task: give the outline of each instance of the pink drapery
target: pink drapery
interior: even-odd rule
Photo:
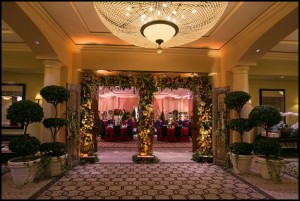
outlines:
[[[98,110],[102,113],[105,111],[117,109],[124,109],[129,112],[132,113],[133,109],[138,106],[138,98],[132,97],[104,97],[106,98],[99,97],[98,104]]]
[[[154,118],[158,115],[160,116],[162,111],[164,112],[166,119],[168,113],[171,112],[176,109],[179,112],[187,112],[189,118],[192,111],[192,99],[176,99],[171,97],[167,97],[165,98],[154,98],[153,106],[154,108]],[[138,106],[138,98],[132,97],[107,97],[105,98],[99,97],[98,104],[98,110],[102,113],[105,111],[117,109],[125,109],[125,111],[132,113],[133,109]]]

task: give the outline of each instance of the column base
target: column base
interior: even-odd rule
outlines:
[[[147,164],[152,163],[159,163],[160,161],[156,156],[152,155],[145,155],[147,156],[139,155],[133,155],[132,158],[133,162],[138,163],[143,163]]]

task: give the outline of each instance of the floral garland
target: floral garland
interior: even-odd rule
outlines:
[[[81,119],[84,120],[81,127],[84,133],[89,131],[93,125],[89,122],[93,120],[93,114],[90,110],[91,94],[91,90],[97,86],[102,86],[107,87],[118,86],[123,89],[134,87],[139,91],[140,100],[139,101],[139,107],[140,117],[137,130],[138,136],[139,155],[152,155],[152,148],[154,129],[152,122],[153,120],[153,107],[152,102],[154,97],[154,93],[160,90],[167,88],[173,89],[184,88],[191,89],[197,98],[199,121],[200,128],[199,131],[199,136],[197,139],[199,148],[195,153],[202,155],[212,155],[212,143],[211,139],[212,127],[211,111],[212,103],[211,87],[206,76],[197,77],[199,76],[185,78],[178,76],[172,78],[166,77],[159,77],[149,73],[145,73],[137,76],[128,76],[124,74],[120,74],[115,76],[106,76],[95,78],[94,76],[88,77],[82,83],[82,112]],[[88,129],[87,129],[85,124],[87,124]]]
[[[92,129],[94,125],[94,113],[91,109],[91,101],[92,101],[91,97],[93,86],[92,82],[89,82],[90,79],[86,79],[84,80],[86,81],[81,83],[81,112],[80,133],[81,137],[80,144],[80,155],[82,156],[85,154],[92,155],[94,152],[94,146],[92,138]]]
[[[206,84],[203,90],[196,90],[196,94],[195,94],[198,107],[198,112],[200,129],[199,130],[199,135],[197,139],[198,148],[194,154],[193,155],[193,159],[197,161],[199,161],[198,157],[208,156],[212,157],[213,153],[212,152],[212,116],[211,118],[212,110],[211,112],[212,106],[212,99],[211,88],[210,84]]]
[[[137,80],[137,85],[138,87],[140,100],[139,101],[139,119],[137,128],[138,138],[138,143],[139,155],[144,156],[152,156],[152,148],[154,132],[153,121],[153,106],[152,104],[154,96],[154,93],[158,91],[157,85],[153,84],[154,83],[155,83],[154,77],[150,74],[142,74]]]

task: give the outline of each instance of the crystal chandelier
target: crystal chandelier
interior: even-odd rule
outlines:
[[[121,39],[136,46],[148,48],[157,48],[159,54],[162,50],[162,48],[180,46],[194,41],[198,39],[208,32],[218,21],[226,9],[228,2],[216,2],[212,1],[206,2],[159,2],[155,1],[151,2],[111,2],[106,1],[102,2],[93,2],[94,7],[99,17],[106,27],[115,35]]]

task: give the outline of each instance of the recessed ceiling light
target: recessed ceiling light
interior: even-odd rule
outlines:
[[[41,43],[37,40],[36,40],[33,42],[37,45],[39,45]]]

